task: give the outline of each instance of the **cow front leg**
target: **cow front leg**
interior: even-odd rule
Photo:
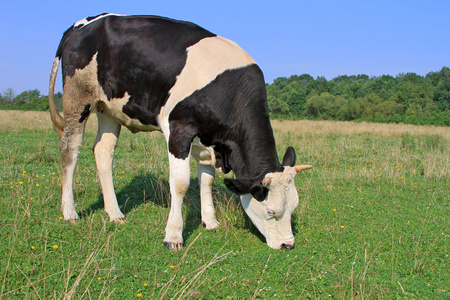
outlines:
[[[178,250],[182,248],[183,244],[183,240],[182,233],[183,227],[182,208],[183,198],[189,186],[190,178],[189,156],[184,159],[178,159],[169,153],[170,176],[169,180],[171,199],[170,209],[167,226],[165,230],[166,234],[163,243],[168,248]]]
[[[98,122],[98,131],[94,147],[94,153],[97,167],[97,171],[102,189],[105,211],[109,216],[111,222],[116,221],[123,222],[125,218],[119,207],[114,189],[112,173],[114,154],[121,128],[121,125],[117,123],[114,119],[100,109],[99,107],[97,112]]]
[[[65,221],[75,221],[79,219],[79,217],[76,211],[73,192],[73,178],[78,158],[82,146],[84,131],[84,123],[82,124],[67,117],[66,122],[59,146],[61,154],[62,172],[62,199],[61,208]]]
[[[201,208],[201,212],[202,222],[208,230],[213,230],[218,228],[219,224],[216,218],[216,214],[213,201],[212,192],[212,186],[214,181],[215,173],[215,168],[210,165],[204,165],[198,162],[197,167],[197,173],[199,181],[200,186]]]

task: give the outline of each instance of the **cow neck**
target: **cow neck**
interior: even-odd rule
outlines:
[[[265,119],[260,116],[256,119],[260,121],[252,126],[245,126],[243,134],[238,134],[241,138],[235,141],[235,144],[230,147],[231,149],[229,159],[229,163],[237,178],[251,178],[262,179],[267,173],[271,172],[282,171],[282,167],[279,162],[276,150],[274,137],[269,118]]]

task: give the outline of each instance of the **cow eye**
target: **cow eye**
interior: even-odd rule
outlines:
[[[275,212],[273,210],[267,209],[268,216],[269,215],[273,217],[275,216]]]

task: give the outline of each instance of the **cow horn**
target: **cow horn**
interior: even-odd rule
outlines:
[[[262,182],[262,186],[267,188],[271,183],[271,177],[265,177]]]
[[[313,167],[310,165],[296,165],[298,166],[294,166],[294,169],[297,173],[304,170],[310,169]]]

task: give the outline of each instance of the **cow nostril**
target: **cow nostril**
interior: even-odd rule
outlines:
[[[294,244],[287,244],[283,243],[281,246],[281,248],[286,250],[290,250],[294,248]]]

